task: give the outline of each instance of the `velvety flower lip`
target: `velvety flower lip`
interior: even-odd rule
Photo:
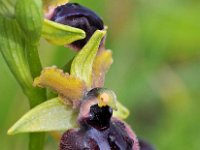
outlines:
[[[136,138],[136,135],[134,140],[129,138],[126,131],[124,130],[125,128],[124,124],[116,120],[111,123],[110,128],[104,131],[99,131],[94,128],[89,128],[86,130],[85,128],[75,129],[71,129],[65,132],[62,137],[60,143],[60,150],[82,150],[86,149],[91,150],[139,150],[138,143],[138,142]]]
[[[139,150],[138,141],[135,134],[126,123],[116,118],[112,118],[113,111],[111,107],[107,105],[102,107],[98,105],[98,99],[103,95],[106,90],[103,88],[94,88],[88,92],[88,94],[84,98],[80,106],[79,116],[78,118],[79,128],[69,130],[65,132],[62,136],[60,143],[60,150],[71,150],[69,149],[78,150],[82,150],[86,149],[93,150],[100,150],[98,149],[107,150]],[[108,95],[112,97],[114,95]]]
[[[59,6],[56,8],[49,19],[58,23],[71,26],[77,28],[84,30],[86,33],[86,38],[81,40],[76,41],[71,44],[70,43],[70,47],[75,48],[73,49],[79,50],[85,45],[96,30],[103,30],[104,28],[104,24],[102,20],[96,13],[89,9],[83,6],[76,3],[66,3],[65,5]],[[102,41],[101,46],[103,43]],[[104,40],[105,39],[101,40],[104,41]]]

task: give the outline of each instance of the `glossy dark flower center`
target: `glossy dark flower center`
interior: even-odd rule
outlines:
[[[110,123],[110,120],[112,116],[112,112],[113,112],[111,108],[107,106],[103,107],[100,108],[98,105],[94,105],[90,107],[90,113],[89,117],[87,121],[87,123],[93,127],[98,129],[99,130],[103,130],[109,127]]]

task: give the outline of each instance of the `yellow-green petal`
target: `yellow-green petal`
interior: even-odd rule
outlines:
[[[99,46],[102,39],[105,36],[106,32],[107,31],[101,30],[97,30],[93,35],[88,42],[80,51],[76,56],[73,61],[71,67],[71,71],[70,69],[71,74],[79,78],[85,82],[88,88],[91,88],[92,80],[92,68],[94,61],[95,58],[98,51]]]
[[[68,130],[68,129],[73,128],[77,126],[76,121],[77,114],[76,111],[69,106],[64,105],[59,98],[55,98],[42,103],[29,111],[23,116],[8,130],[8,134],[11,135],[20,133],[33,132],[40,132]]]
[[[49,42],[56,45],[66,45],[78,40],[83,39],[86,37],[85,32],[83,30],[66,25],[65,25],[58,23],[45,19],[44,19],[42,31],[42,36]]]

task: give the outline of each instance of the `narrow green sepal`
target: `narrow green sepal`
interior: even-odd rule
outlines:
[[[45,19],[44,19],[42,32],[42,36],[48,41],[53,44],[60,45],[66,45],[78,40],[83,39],[86,37],[85,32],[83,30],[69,26],[58,23]]]
[[[75,76],[84,81],[85,81],[86,84],[88,88],[90,88],[92,83],[92,68],[94,61],[95,58],[99,48],[100,43],[103,37],[105,36],[106,32],[105,30],[97,30],[93,35],[88,42],[80,51],[76,56],[73,61],[71,67],[70,73]]]
[[[29,111],[23,116],[8,130],[8,134],[11,135],[19,133],[32,132],[43,132],[52,131],[67,130],[71,128],[73,128],[77,126],[76,121],[77,113],[72,107],[64,105],[59,98],[55,98],[42,103]]]
[[[37,48],[38,45],[40,40],[42,27],[43,25],[43,20],[42,1],[40,0],[17,0],[15,10],[16,19],[23,33],[24,37],[25,47],[24,49],[26,50],[27,60],[29,64],[30,70],[33,78],[39,75],[40,72],[42,67],[39,56]]]

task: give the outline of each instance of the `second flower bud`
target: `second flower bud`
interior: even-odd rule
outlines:
[[[76,3],[67,3],[67,4],[60,6],[55,9],[53,14],[50,20],[66,25],[67,25],[84,30],[86,33],[86,38],[84,39],[73,42],[70,46],[77,50],[79,50],[85,45],[96,30],[102,30],[104,29],[104,25],[103,22],[99,16],[94,12],[87,8]],[[102,42],[101,43],[102,45]]]

